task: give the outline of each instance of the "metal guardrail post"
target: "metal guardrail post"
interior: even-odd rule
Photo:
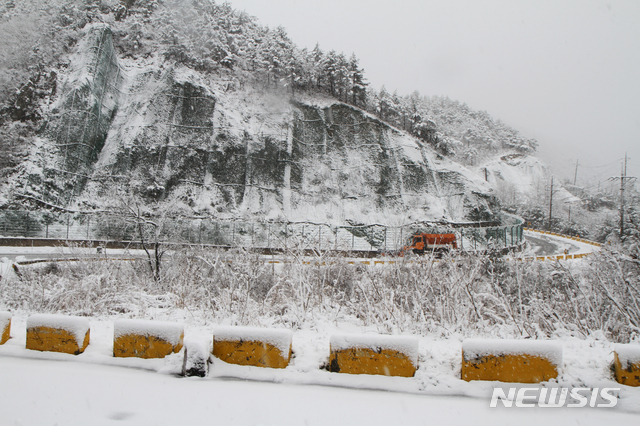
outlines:
[[[232,240],[231,245],[234,246],[235,246],[235,237],[236,227],[236,223],[234,220],[232,230]]]
[[[384,230],[384,251],[387,251],[387,228],[385,225]]]

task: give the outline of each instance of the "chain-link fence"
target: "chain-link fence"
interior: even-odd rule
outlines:
[[[5,210],[0,212],[0,237],[15,237],[39,238],[76,241],[98,241],[163,242],[263,249],[329,250],[395,252],[406,246],[416,233],[430,233],[434,234],[455,233],[458,248],[465,251],[508,248],[520,245],[523,241],[523,221],[517,217],[504,214],[501,221],[503,226],[482,227],[469,224],[452,226],[439,224],[417,223],[400,226],[369,225],[337,226],[310,223],[254,222],[223,220],[195,217],[153,218],[140,218],[101,213],[61,213]]]

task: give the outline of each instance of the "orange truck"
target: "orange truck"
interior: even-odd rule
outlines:
[[[411,244],[402,248],[401,255],[405,254],[407,252],[412,251],[417,254],[422,254],[428,251],[442,251],[452,249],[457,249],[456,235],[452,233],[446,234],[437,234],[417,233],[412,237]]]

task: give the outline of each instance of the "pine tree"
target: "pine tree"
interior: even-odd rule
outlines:
[[[359,106],[366,107],[366,92],[367,84],[364,75],[364,70],[359,67],[359,61],[354,52],[349,61],[348,69],[350,77],[350,92],[352,96],[352,104],[355,106]]]
[[[332,49],[324,58],[322,66],[322,74],[324,78],[328,83],[329,87],[329,91],[328,91],[331,96],[336,96],[336,87],[337,77],[339,65],[339,59],[337,53]]]
[[[310,54],[311,67],[309,71],[310,77],[315,83],[315,87],[318,89],[323,89],[324,76],[322,67],[325,59],[325,55],[317,43],[313,50]]]

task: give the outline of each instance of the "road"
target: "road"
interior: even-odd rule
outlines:
[[[142,250],[116,249],[104,249],[100,253],[94,248],[72,247],[0,247],[0,259],[7,258],[12,262],[34,260],[43,260],[71,258],[103,258],[107,257],[112,259],[123,258],[129,259],[134,258],[145,258],[147,254]],[[566,238],[527,231],[523,234],[530,247],[527,252],[533,256],[549,256],[567,253],[572,254],[593,252],[593,246]],[[280,260],[280,256],[265,256],[266,261]]]
[[[590,253],[594,251],[595,247],[592,245],[577,241],[568,238],[529,231],[524,231],[524,239],[529,243],[530,247],[528,251],[537,256],[548,256],[565,254],[565,249],[567,254],[575,254]]]
[[[108,258],[112,259],[121,258],[132,258],[145,257],[146,255],[143,250],[106,249],[99,252],[94,248],[53,247],[0,247],[0,259],[7,258],[12,262],[20,261],[37,260],[71,259],[84,258],[90,259],[93,258]]]

